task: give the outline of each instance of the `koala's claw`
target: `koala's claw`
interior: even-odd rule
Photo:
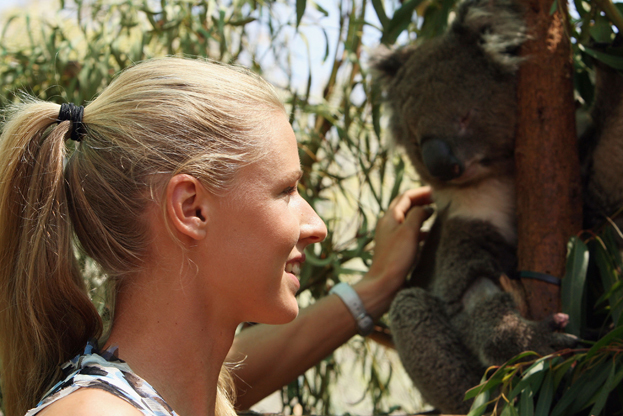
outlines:
[[[574,348],[579,342],[579,338],[575,335],[563,333],[554,333],[552,341],[552,348],[556,351],[569,348]]]
[[[546,334],[545,339],[548,339],[547,345],[552,352],[568,348],[573,348],[578,344],[579,338],[571,334],[556,332],[565,328],[569,322],[569,316],[564,313],[556,313],[541,321],[544,335]]]
[[[569,317],[567,314],[563,313],[555,313],[557,314],[553,314],[550,318],[546,318],[551,321],[550,327],[554,330],[560,329],[564,329],[567,325],[569,321]]]

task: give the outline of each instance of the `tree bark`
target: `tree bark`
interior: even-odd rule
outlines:
[[[581,191],[575,122],[573,91],[573,70],[567,22],[566,2],[558,0],[558,10],[550,16],[552,0],[524,0],[529,39],[522,47],[522,55],[527,58],[518,72],[518,112],[516,142],[517,205],[518,223],[518,269],[537,272],[563,278],[565,268],[567,239],[581,229]],[[539,280],[522,278],[530,319],[541,319],[560,310],[559,287]]]

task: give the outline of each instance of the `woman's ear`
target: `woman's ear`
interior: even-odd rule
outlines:
[[[202,240],[207,234],[209,203],[209,194],[200,182],[192,176],[185,174],[179,174],[171,178],[166,188],[166,206],[168,219],[176,230],[194,240]]]

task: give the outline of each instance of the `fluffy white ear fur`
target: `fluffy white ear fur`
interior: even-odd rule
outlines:
[[[518,49],[524,41],[528,38],[522,12],[516,5],[507,0],[478,0],[464,4],[465,9],[461,15],[461,21],[457,23],[480,35],[482,40],[481,46],[483,50],[495,62],[512,72],[516,71],[524,58],[509,52]]]

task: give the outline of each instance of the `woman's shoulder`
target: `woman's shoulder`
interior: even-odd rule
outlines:
[[[107,416],[111,415],[122,416],[143,416],[142,412],[126,401],[106,391],[94,388],[82,388],[56,401],[39,412],[37,416]]]
[[[62,368],[65,377],[46,393],[39,404],[28,412],[25,416],[54,415],[58,414],[69,415],[81,415],[85,414],[94,415],[101,414],[159,416],[178,416],[151,385],[133,372],[127,364],[115,355],[115,350],[111,349],[101,352],[97,351],[93,345],[89,344],[85,349],[84,353],[64,364]],[[114,408],[115,412],[110,411]]]

